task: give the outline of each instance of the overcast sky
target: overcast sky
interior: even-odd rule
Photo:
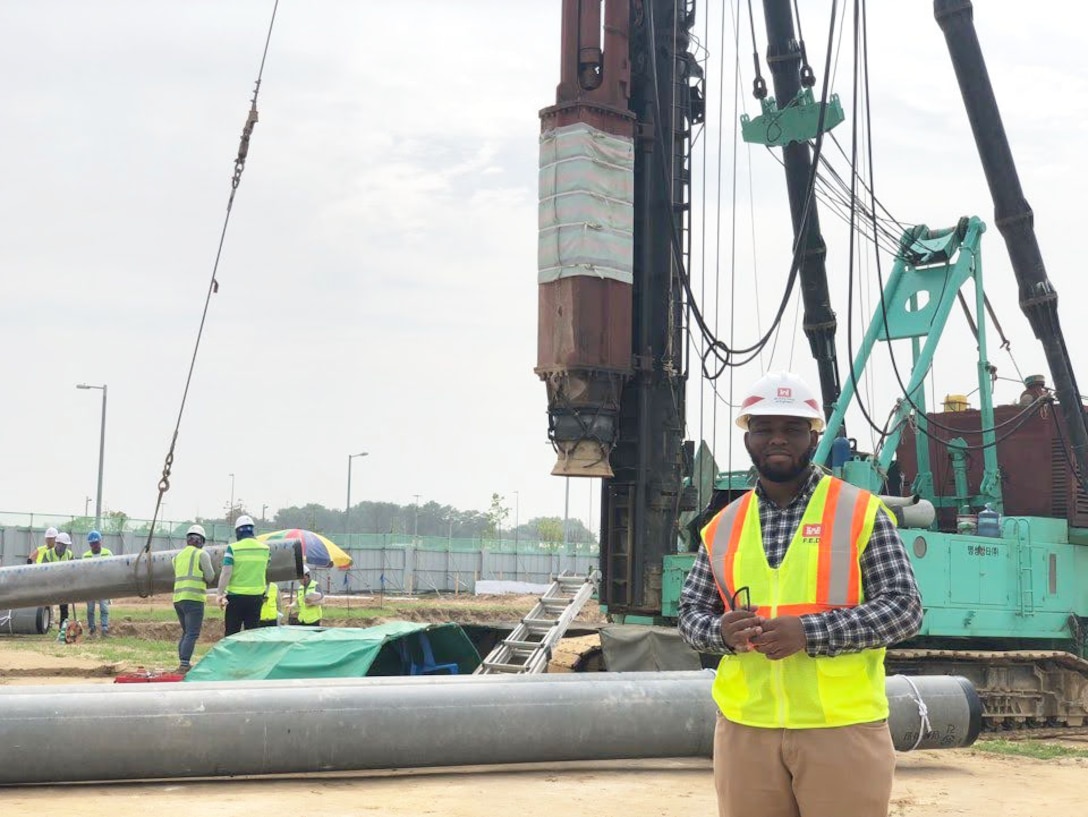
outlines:
[[[232,490],[253,512],[312,501],[343,508],[348,454],[368,451],[354,466],[351,498],[486,509],[493,491],[504,494],[521,519],[563,513],[564,481],[551,476],[544,389],[535,376],[537,111],[552,102],[558,77],[560,0],[401,0],[395,3],[282,0],[272,40],[248,165],[239,191],[180,434],[165,516],[221,515]],[[0,162],[0,262],[3,266],[0,511],[80,514],[97,486],[100,392],[76,391],[76,383],[109,384],[104,506],[148,518],[180,402],[225,207],[233,161],[273,2],[0,2]],[[1088,323],[1079,316],[1081,139],[1087,101],[1079,35],[1056,14],[1028,15],[1021,1],[976,3],[976,21],[1051,277],[1059,291],[1070,352],[1088,359]],[[870,33],[876,192],[901,222],[948,226],[965,213],[992,222],[992,208],[940,31],[928,2],[873,5]],[[763,149],[739,150],[737,208],[732,208],[733,26],[716,2],[695,28],[707,48],[709,122],[696,147],[695,279],[711,293],[720,267],[719,331],[749,342],[774,311],[789,262],[789,220],[782,169]],[[1015,284],[999,234],[992,228],[984,243],[988,289],[1024,374],[1045,370],[1044,359],[1016,304]],[[689,434],[715,441],[720,465],[744,466],[723,405],[694,377],[689,387]],[[846,372],[846,246],[841,225],[825,210],[832,297],[840,317],[839,356]],[[958,328],[936,370],[937,393],[974,389],[973,345]],[[821,83],[830,2],[803,0],[803,32]],[[816,383],[806,342],[794,343],[792,306],[787,331],[764,368],[792,367]],[[573,482],[570,514],[598,525],[596,486]],[[742,109],[753,115],[749,22],[741,17]],[[848,33],[833,88],[852,111]],[[882,418],[890,408],[891,379],[876,373],[870,402]],[[735,222],[738,300],[730,319],[730,237]],[[993,352],[1002,376],[1017,376],[1005,352]],[[738,390],[760,374],[754,365],[735,374]],[[1004,383],[998,397],[1011,402],[1020,389]],[[719,98],[725,99],[724,133],[718,133]],[[849,119],[836,133],[848,147]],[[760,50],[766,44],[756,3]]]

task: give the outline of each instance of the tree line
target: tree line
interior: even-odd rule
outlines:
[[[522,522],[511,518],[511,510],[504,497],[495,493],[487,511],[462,510],[432,501],[418,505],[363,501],[353,505],[349,513],[314,503],[278,509],[274,515],[264,518],[247,508],[241,500],[222,517],[200,517],[184,521],[157,522],[156,533],[182,536],[192,522],[228,529],[241,514],[250,515],[257,523],[259,532],[297,528],[312,530],[335,539],[338,534],[397,534],[409,536],[488,540],[521,540],[554,543],[597,544],[597,538],[580,519],[568,518],[565,538],[563,517],[553,516],[534,517]],[[138,535],[148,533],[149,523],[135,524],[124,511],[109,511],[103,517],[101,527],[106,534],[128,530]],[[75,518],[65,529],[84,534],[94,526],[93,518]]]

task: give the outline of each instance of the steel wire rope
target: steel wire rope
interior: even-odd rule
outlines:
[[[803,241],[807,236],[810,225],[809,218],[814,200],[817,196],[816,181],[824,134],[824,124],[829,85],[830,67],[832,51],[831,42],[833,38],[837,11],[837,0],[833,0],[829,32],[829,38],[824,69],[824,82],[822,86],[820,108],[817,125],[817,137],[814,145],[805,203],[800,224],[793,248],[793,259],[787,282],[787,287],[771,326],[757,344],[742,350],[733,350],[735,354],[745,354],[749,356],[738,363],[727,364],[736,367],[745,366],[761,354],[768,341],[770,334],[774,333],[776,341],[780,333],[782,317],[792,295],[792,291],[800,270],[800,261],[803,254]],[[796,316],[801,308],[799,302],[795,307],[795,324],[794,335],[796,335]],[[788,103],[787,107],[796,103],[795,98]]]
[[[823,184],[823,190],[828,197],[836,203],[832,205],[836,210],[848,209],[850,204],[850,188],[832,164],[822,161],[828,175],[820,174],[820,180]],[[866,237],[892,255],[898,252],[902,236],[906,229],[896,222],[900,229],[894,231],[887,226],[888,219],[874,218],[876,226],[868,224],[863,225],[873,231],[869,233],[865,233]],[[861,209],[864,216],[871,217],[875,216],[871,206],[863,201],[855,203]],[[843,220],[848,222],[848,217],[841,216]],[[859,180],[864,188],[864,178]]]
[[[150,552],[156,523],[164,495],[170,488],[170,479],[180,427],[190,389],[212,295],[218,292],[217,272],[221,258],[234,201],[245,166],[254,127],[258,121],[258,98],[279,4],[279,0],[274,1],[250,106],[242,132],[231,180],[231,187],[208,286],[175,426],[158,485],[158,493],[146,543],[141,552],[147,555],[148,571],[148,580],[150,584]]]
[[[855,88],[861,76],[863,82],[867,131],[870,135],[867,146],[870,174],[870,189],[875,198],[875,180],[871,133],[871,97],[869,91],[867,24],[865,0],[855,0]],[[1012,426],[1007,433],[995,437],[994,441],[976,446],[956,446],[968,450],[979,450],[996,445],[1008,438],[1024,424],[1032,413],[1037,410],[1036,401],[1008,419],[989,428],[980,428],[979,433],[994,432]],[[925,413],[914,401],[903,382],[890,339],[887,344],[889,356],[903,398],[916,413]],[[950,442],[931,433],[928,427],[933,426],[951,433],[962,433],[963,430],[941,423],[926,415],[926,422],[921,426],[915,426],[923,435],[947,446]],[[879,252],[876,257],[876,264],[880,295],[881,312],[885,335],[888,333],[887,310]],[[852,340],[852,297],[848,296],[848,353],[853,359]],[[871,427],[875,425],[859,399],[859,407]],[[850,372],[855,391],[857,386],[854,368],[851,363]],[[850,285],[852,290],[853,268],[853,258],[851,254]],[[855,104],[854,129],[856,135],[857,106]],[[851,148],[856,160],[856,138]],[[852,161],[851,165],[855,171],[851,178],[856,177],[856,161]],[[858,21],[858,8],[860,4],[862,13]],[[849,239],[853,247],[853,229]],[[875,218],[875,207],[869,213]],[[933,378],[933,369],[930,365],[929,373]],[[861,59],[857,59],[860,44]],[[857,36],[860,27],[860,43]]]
[[[701,295],[705,302],[706,292],[707,248],[707,189],[708,141],[705,137],[701,142],[703,158],[701,193],[702,198],[701,219],[701,247],[700,251]],[[708,382],[700,376],[699,381],[699,440],[705,439],[706,388]],[[704,17],[704,32],[706,56],[704,77],[709,66],[710,16],[708,12]],[[692,341],[691,324],[691,307],[690,302],[687,306],[688,320],[685,328],[689,341],[689,349]],[[699,357],[701,361],[705,350],[706,337],[699,337]],[[705,122],[702,131],[706,135]],[[698,501],[700,505],[702,501],[701,495]],[[712,401],[712,407],[717,405]]]
[[[821,155],[820,162],[832,176],[830,180],[822,173],[818,174],[817,198],[830,208],[837,218],[847,224],[849,223],[849,216],[847,212],[849,205],[849,187],[834,168]],[[878,234],[884,237],[884,242],[880,245],[891,254],[895,254],[898,250],[902,232],[896,233],[885,227],[877,230]],[[784,160],[768,148],[768,153],[783,167]],[[862,203],[863,213],[869,216],[869,208]],[[879,219],[878,224],[885,224],[888,219]],[[874,240],[868,232],[862,232],[870,240]],[[836,184],[841,190],[835,190]]]
[[[756,357],[780,322],[795,284],[803,251],[802,239],[806,236],[814,193],[819,153],[822,149],[823,133],[828,87],[829,66],[831,55],[830,39],[833,35],[837,9],[837,0],[833,0],[829,39],[822,91],[816,148],[807,187],[808,191],[797,238],[794,244],[793,258],[785,292],[777,310],[772,327],[753,345],[740,349],[732,349],[711,333],[694,298],[688,273],[683,262],[683,255],[675,225],[669,221],[669,231],[672,254],[687,296],[692,302],[692,312],[701,331],[707,335],[709,345],[703,361],[703,376],[713,380],[721,375],[728,366],[745,366]],[[664,140],[660,120],[660,95],[657,78],[656,37],[654,29],[653,3],[647,5],[647,34],[650,46],[655,136],[654,151],[664,151]],[[707,368],[707,360],[712,352],[717,357],[719,366],[712,376]],[[663,156],[659,168],[666,189],[671,189]],[[738,355],[749,355],[738,363],[731,358]]]
[[[734,346],[736,329],[736,281],[737,259],[737,172],[739,160],[739,150],[738,127],[741,101],[739,38],[739,24],[734,22],[734,38],[735,48],[733,94],[732,135],[731,224],[730,243],[730,346]],[[729,371],[727,404],[729,408],[728,423],[727,470],[732,470],[734,437],[732,429],[734,419],[733,408],[735,397],[735,369],[731,367]],[[718,317],[720,313],[720,276],[716,276],[715,311],[715,334],[718,330]],[[717,450],[717,400],[714,404],[714,450]],[[721,30],[724,54],[725,16],[723,7]],[[724,86],[724,58],[722,62],[722,83]],[[719,141],[722,128],[719,123]],[[717,221],[719,225],[721,220],[719,215]]]

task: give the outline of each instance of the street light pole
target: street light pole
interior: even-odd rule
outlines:
[[[367,456],[368,452],[364,451],[356,454],[348,454],[347,496],[345,510],[345,521],[344,532],[346,537],[351,529],[349,525],[351,502],[351,487],[352,461],[354,458]]]
[[[228,524],[233,525],[234,521],[234,501],[235,479],[235,473],[229,474],[231,481],[231,486],[230,501],[228,511],[228,516],[227,518]]]
[[[95,529],[99,529],[101,524],[103,475],[104,461],[104,448],[106,421],[107,399],[107,385],[101,385],[77,384],[76,388],[81,390],[100,389],[102,393],[101,424],[100,437],[96,506]]]

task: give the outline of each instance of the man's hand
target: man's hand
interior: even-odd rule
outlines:
[[[763,619],[760,634],[752,638],[751,647],[764,655],[771,660],[781,660],[805,649],[807,644],[803,623],[798,616],[783,616],[764,620]]]
[[[219,608],[225,608],[227,605],[227,600],[226,596],[222,594],[217,594],[217,601]]]
[[[720,619],[720,624],[723,640],[726,646],[737,653],[746,652],[752,648],[752,640],[761,634],[764,620],[755,613],[753,608],[742,608],[735,611],[726,612]]]

